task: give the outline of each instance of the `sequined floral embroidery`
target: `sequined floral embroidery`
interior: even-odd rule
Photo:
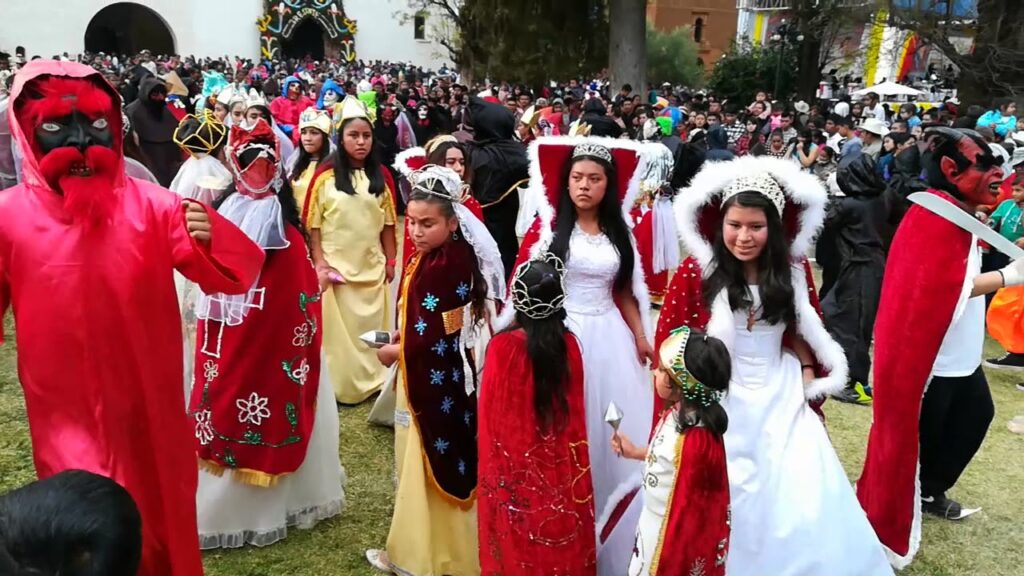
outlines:
[[[448,345],[446,341],[442,339],[437,342],[432,348],[433,351],[440,356],[442,356],[446,353],[448,349]]]
[[[212,442],[214,435],[212,427],[211,416],[210,410],[203,410],[195,413],[195,437],[199,440],[200,444],[204,446]]]
[[[443,384],[444,372],[434,369],[430,369],[430,375],[431,385],[439,386]]]
[[[439,299],[432,294],[428,293],[424,299],[422,304],[424,308],[431,312],[435,311],[439,303]]]
[[[470,287],[464,282],[459,284],[456,290],[457,295],[464,301],[467,299],[469,293]]]
[[[421,336],[424,334],[428,326],[426,322],[420,317],[414,327],[417,333]]]
[[[244,424],[248,422],[258,426],[261,425],[264,418],[269,418],[271,414],[267,405],[270,399],[259,397],[257,393],[253,392],[248,399],[236,399],[236,406],[239,410],[239,422]]]
[[[294,347],[304,348],[309,346],[313,340],[313,336],[311,328],[308,322],[304,322],[293,330],[294,337],[292,343]]]
[[[451,397],[445,397],[441,405],[441,411],[446,414],[450,414],[454,403]]]

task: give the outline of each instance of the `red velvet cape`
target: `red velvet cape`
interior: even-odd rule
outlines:
[[[912,556],[916,547],[911,536],[919,502],[916,488],[919,445],[919,421],[922,398],[936,358],[950,325],[964,285],[972,236],[952,223],[915,204],[908,211],[896,233],[887,261],[874,335],[873,424],[870,432],[864,470],[857,484],[858,497],[881,541],[892,552],[902,557]],[[945,192],[929,190],[952,202],[956,202]]]
[[[654,273],[653,266],[654,239],[653,234],[654,210],[648,210],[646,214],[641,215],[633,229],[633,234],[651,299],[652,303],[662,304],[666,293],[668,282],[668,270],[658,273]]]
[[[702,289],[702,272],[694,257],[688,257],[683,262],[673,277],[666,294],[665,300],[660,314],[655,335],[655,350],[659,350],[661,345],[668,337],[671,331],[684,325],[704,331],[710,319],[710,310],[703,296]],[[803,263],[811,304],[820,316],[821,311],[809,262],[804,258]],[[661,412],[667,407],[659,398],[655,397],[655,417],[654,422],[658,422]],[[793,329],[789,329],[783,340],[783,346],[791,346]],[[811,407],[823,418],[821,410],[822,401],[810,402]],[[824,371],[817,365],[815,371],[818,377],[824,376]]]
[[[427,461],[427,472],[435,487],[447,501],[468,510],[474,503],[477,484],[477,394],[466,394],[466,378],[476,377],[467,373],[461,336],[464,309],[471,304],[472,270],[476,263],[472,247],[464,240],[446,242],[442,247],[424,255],[417,253],[410,261],[400,297],[401,353],[400,366],[411,412],[419,431]],[[475,371],[470,360],[470,370]]]
[[[651,573],[657,576],[690,576],[695,573],[704,576],[724,576],[730,531],[730,491],[725,450],[723,440],[702,427],[693,427],[685,433],[677,460],[679,468],[676,472],[675,483],[662,527],[662,537],[659,543],[660,555],[652,560]],[[674,412],[667,412],[665,418],[674,418]],[[675,426],[674,421],[665,424]]]
[[[526,333],[518,330],[499,334],[492,339],[487,352],[480,403],[479,441],[480,451],[479,533],[481,572],[484,576],[510,575],[533,575],[592,576],[596,574],[595,517],[585,416],[582,354],[574,335],[565,334],[570,378],[565,393],[569,410],[558,417],[554,430],[544,430],[535,413],[533,370],[526,348]]]
[[[294,472],[304,461],[315,417],[315,408],[321,368],[321,306],[317,276],[309,259],[304,238],[296,228],[288,225],[286,231],[289,248],[269,251],[256,288],[265,292],[254,297],[254,304],[262,302],[262,307],[249,309],[241,325],[227,326],[223,322],[199,320],[194,364],[197,368],[190,404],[190,416],[194,422],[198,456],[212,471],[233,470],[237,480],[260,486],[270,486],[282,475]],[[243,412],[243,407],[258,412],[254,417]]]

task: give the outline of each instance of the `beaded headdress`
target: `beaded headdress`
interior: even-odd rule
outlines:
[[[608,148],[599,144],[587,142],[577,146],[573,149],[572,156],[573,160],[580,157],[593,157],[598,158],[610,164],[613,164],[612,154]]]
[[[776,179],[766,171],[753,174],[744,174],[736,177],[728,187],[723,191],[722,202],[724,203],[734,196],[742,192],[756,192],[767,198],[775,206],[780,217],[784,214],[785,196],[781,187]]]
[[[464,191],[465,186],[457,173],[447,167],[429,164],[411,173],[408,177],[414,191],[418,191],[441,198],[450,202],[461,204],[465,198]],[[437,183],[441,183],[443,192],[437,189]]]
[[[692,330],[687,326],[683,326],[670,332],[669,336],[662,345],[659,352],[661,364],[668,372],[674,384],[681,390],[684,399],[708,407],[721,401],[724,396],[724,391],[710,389],[695,378],[685,365],[685,352]],[[704,335],[705,341],[708,335]]]
[[[549,317],[562,309],[565,298],[566,289],[565,284],[565,275],[566,269],[563,261],[551,253],[545,253],[541,258],[525,262],[517,268],[511,284],[512,300],[515,310],[534,320],[541,320]],[[543,262],[551,265],[556,271],[561,289],[550,301],[545,301],[530,295],[529,288],[526,284],[524,278],[527,272],[538,262]]]
[[[206,109],[199,114],[185,116],[175,129],[172,138],[177,145],[191,155],[200,154],[210,154],[224,142],[228,132],[227,127],[215,117],[210,110]]]

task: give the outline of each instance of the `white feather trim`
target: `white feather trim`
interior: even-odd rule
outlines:
[[[848,378],[848,365],[845,353],[826,330],[820,316],[810,302],[809,291],[803,266],[795,265],[792,269],[792,280],[797,321],[797,332],[812,349],[818,362],[829,375],[814,380],[805,387],[805,397],[809,400],[817,400],[842,390],[846,385]]]
[[[396,157],[393,167],[403,176],[408,179],[414,170],[408,165],[408,161],[413,158],[420,157],[426,159],[426,151],[421,147],[413,147],[399,153]]]
[[[883,544],[883,549],[890,564],[897,570],[902,570],[911,564],[920,547],[922,527],[921,493],[920,480],[920,462],[918,461],[917,469],[915,475],[915,493],[913,505],[914,509],[914,513],[909,540],[908,551],[906,555],[900,555],[890,549]]]
[[[631,493],[637,490],[637,494],[633,498],[641,498],[644,496],[638,492],[642,486],[642,473],[639,471],[623,482],[613,491],[600,514],[596,523],[596,541],[600,548],[600,538],[605,526],[610,520],[619,503]]]
[[[711,272],[712,249],[710,241],[700,234],[698,220],[701,209],[716,200],[738,174],[750,174],[767,171],[779,182],[787,198],[787,209],[793,209],[792,204],[798,204],[803,208],[799,223],[799,229],[789,251],[794,259],[806,256],[824,221],[827,195],[819,180],[812,174],[803,172],[794,161],[770,158],[746,156],[732,161],[706,163],[701,171],[692,180],[690,187],[680,190],[676,197],[675,206],[677,224],[681,240],[690,254],[694,256],[706,276]]]

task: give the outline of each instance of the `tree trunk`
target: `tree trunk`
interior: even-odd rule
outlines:
[[[821,73],[819,65],[822,45],[819,39],[811,37],[805,34],[805,40],[799,45],[797,58],[798,64],[795,87],[798,98],[808,102],[814,102],[821,77]]]
[[[612,85],[610,90],[614,94],[624,84],[631,84],[635,93],[644,93],[646,89],[646,0],[609,0],[609,25],[610,31],[609,64]]]

